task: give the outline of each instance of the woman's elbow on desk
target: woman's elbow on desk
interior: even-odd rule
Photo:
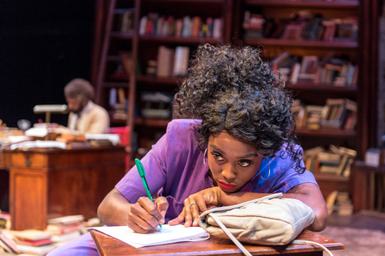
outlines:
[[[109,225],[127,225],[127,219],[130,203],[122,196],[118,190],[114,189],[109,192],[103,200],[98,207],[97,211],[97,215],[104,224]]]
[[[313,224],[309,228],[310,230],[315,231],[322,231],[326,226],[328,214],[326,204],[318,185],[309,183],[305,183],[297,186],[292,189],[286,194],[284,194],[284,197],[293,198],[297,199],[308,205],[314,211],[315,217]]]

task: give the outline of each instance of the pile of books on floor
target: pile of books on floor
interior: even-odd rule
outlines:
[[[6,212],[2,212],[0,209],[0,229],[9,229],[10,227],[10,214]]]
[[[336,191],[331,192],[326,199],[328,210],[329,215],[335,213],[341,216],[348,216],[352,215],[353,211],[353,206],[348,193],[346,192],[341,192],[336,190]]]
[[[15,254],[25,253],[31,255],[44,255],[46,254],[55,248],[61,245],[77,238],[82,234],[86,232],[86,228],[92,224],[95,224],[94,218],[87,222],[84,222],[84,217],[81,215],[74,215],[68,216],[48,220],[48,225],[46,230],[26,230],[20,231],[0,230],[0,256],[2,252],[6,253]]]

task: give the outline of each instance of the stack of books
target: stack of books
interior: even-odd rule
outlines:
[[[139,35],[165,36],[169,36],[189,38],[195,37],[208,38],[214,38],[218,39],[222,38],[222,18],[217,18],[207,17],[206,19],[197,16],[193,17],[186,16],[182,18],[177,18],[170,16],[162,16],[157,13],[150,13],[147,15],[142,17],[140,20]]]
[[[117,22],[116,22],[114,30],[117,31],[123,32],[124,33],[133,31],[134,25],[134,17],[135,9],[131,8],[132,9],[115,9],[114,13],[117,17]]]
[[[353,211],[353,206],[351,201],[347,192],[341,192],[336,190],[332,192],[331,192],[326,199],[327,206],[328,210],[328,214],[336,213],[341,216],[348,216],[352,215]]]
[[[301,56],[291,55],[287,52],[283,52],[271,60],[271,65],[274,71],[278,72],[281,76],[282,79],[293,84],[301,83],[314,84],[325,84],[342,87],[347,87],[356,85],[358,77],[358,67],[354,64],[345,56],[328,56],[321,58],[317,56]]]
[[[47,230],[46,231],[52,235],[52,240],[55,242],[64,242],[72,240],[80,236],[81,232],[84,227],[84,217],[81,215],[71,215],[73,216],[68,216],[51,219],[48,222]]]
[[[324,173],[336,175],[340,176],[349,177],[350,175],[351,166],[357,154],[357,151],[349,148],[343,147],[338,147],[330,144],[330,149],[326,150],[321,147],[317,147],[309,149],[304,152],[304,158],[305,164],[307,169],[315,173]]]
[[[149,61],[149,66],[147,69],[147,75],[155,75],[159,77],[175,77],[186,76],[189,62],[189,57],[190,51],[189,47],[178,46],[174,49],[175,48],[169,48],[165,46],[159,46],[158,51],[157,60],[154,68],[154,61]]]
[[[325,106],[313,105],[303,105],[298,99],[293,102],[292,110],[297,128],[303,128],[315,130],[323,128],[333,129],[350,130],[354,130],[357,122],[357,105],[354,101],[347,99],[327,99]]]
[[[243,29],[245,30],[245,39],[271,38],[275,38],[293,40],[306,40],[329,41],[357,41],[358,23],[357,18],[353,17],[340,18],[336,19],[326,19],[321,14],[315,13],[305,10],[291,14],[290,18],[278,19],[271,17],[265,17],[258,13],[251,13],[249,10],[244,13]]]
[[[10,223],[10,218],[11,218],[9,213],[0,211],[0,229],[9,229],[10,227],[11,221]]]

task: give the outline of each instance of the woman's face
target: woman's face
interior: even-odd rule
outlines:
[[[213,177],[220,188],[225,192],[236,192],[252,178],[253,178],[257,171],[263,158],[252,145],[247,144],[237,139],[224,131],[218,134],[209,136],[208,147],[208,164]]]

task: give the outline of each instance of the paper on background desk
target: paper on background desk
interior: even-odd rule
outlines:
[[[167,225],[162,225],[161,229],[155,233],[143,234],[133,232],[130,228],[126,226],[99,227],[91,228],[93,229],[115,238],[136,248],[165,244],[181,242],[194,241],[198,241],[205,240],[209,238],[209,234],[203,229],[199,227],[185,227],[182,225],[171,226]]]

